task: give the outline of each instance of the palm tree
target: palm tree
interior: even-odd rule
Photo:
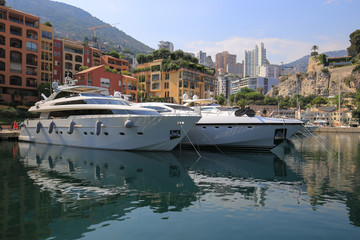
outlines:
[[[319,49],[320,48],[316,45],[313,45],[311,49],[315,52],[315,51]]]
[[[320,48],[316,45],[313,45],[311,49],[313,52],[312,51],[311,56],[319,55],[317,54],[319,53],[315,50],[317,50]]]

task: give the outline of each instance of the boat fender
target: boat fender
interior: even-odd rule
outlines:
[[[50,135],[53,131],[55,125],[56,124],[52,121],[49,126],[48,132],[49,132]]]
[[[126,120],[124,124],[125,127],[127,128],[131,128],[134,124],[134,122],[133,121],[129,119],[130,120]]]
[[[95,126],[95,132],[97,136],[99,136],[101,132],[101,130],[102,122],[98,120],[97,119]]]
[[[72,134],[74,131],[75,126],[75,122],[72,120],[70,123],[69,128],[67,132],[68,134]]]
[[[42,127],[42,123],[40,121],[37,123],[36,132],[38,134],[40,132]]]

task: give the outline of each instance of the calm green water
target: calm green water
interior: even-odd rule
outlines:
[[[295,138],[275,155],[271,153],[222,153],[201,151],[201,159],[194,151],[186,150],[163,153],[150,153],[107,151],[11,142],[0,142],[0,239],[291,239],[360,239],[360,134],[321,134],[321,140]]]

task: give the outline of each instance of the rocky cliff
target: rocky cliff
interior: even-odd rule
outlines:
[[[308,70],[306,74],[294,74],[282,77],[280,82],[277,87],[277,90],[273,88],[266,95],[275,96],[279,95],[284,96],[292,96],[296,94],[305,95],[319,95],[324,96],[335,95],[339,93],[339,80],[340,82],[340,88],[342,93],[351,92],[356,92],[360,87],[360,73],[352,73],[354,66],[348,66],[333,68],[324,67],[324,65],[318,64],[314,58],[309,58]]]

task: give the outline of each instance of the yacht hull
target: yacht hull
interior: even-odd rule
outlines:
[[[194,125],[198,121],[200,117],[196,116],[171,116],[131,115],[127,116],[107,115],[101,115],[95,116],[75,116],[64,119],[43,119],[25,120],[19,136],[20,141],[49,144],[102,149],[121,150],[160,151],[170,151],[180,142],[185,135]]]
[[[181,143],[185,145],[192,144],[196,146],[228,148],[232,150],[250,149],[265,150],[269,150],[281,143],[284,139],[288,139],[290,137],[302,128],[302,124],[300,123],[285,124],[277,123],[222,123],[220,122],[215,124],[211,123],[203,123],[199,122],[188,134],[189,138],[184,138]]]

